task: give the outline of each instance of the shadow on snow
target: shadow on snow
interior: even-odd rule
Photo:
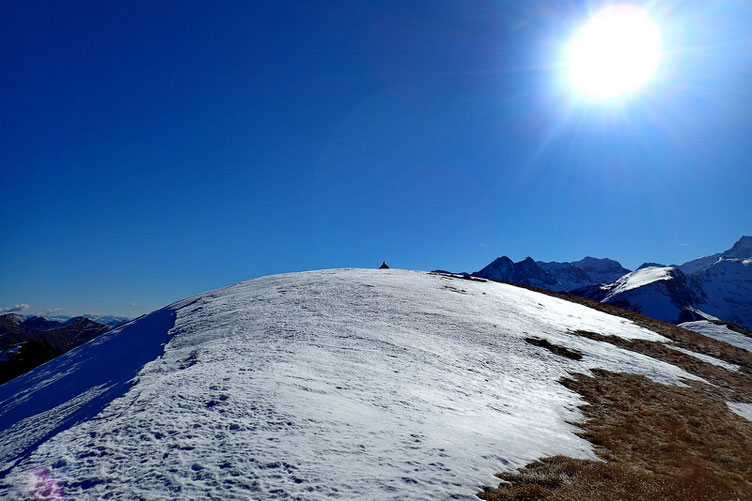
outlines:
[[[175,310],[162,309],[107,333],[23,375],[0,386],[0,478],[4,478],[12,469],[36,450],[38,446],[57,434],[94,417],[116,398],[121,396],[135,383],[134,379],[145,364],[161,356],[175,322]]]

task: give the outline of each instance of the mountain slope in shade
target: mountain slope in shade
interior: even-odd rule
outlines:
[[[677,267],[681,270],[686,274],[694,274],[702,271],[708,268],[714,264],[724,253],[717,253],[712,255],[699,258],[685,263]]]
[[[743,236],[736,242],[732,248],[723,253],[722,257],[725,259],[738,259],[747,260],[752,259],[752,236]]]
[[[24,318],[40,318],[49,322],[55,322],[61,324],[65,323],[74,318],[82,317],[110,327],[116,327],[133,319],[130,317],[111,315],[102,315],[87,313],[81,314],[83,315],[73,316],[57,314],[40,316],[31,315]]]
[[[592,459],[591,447],[570,423],[581,419],[578,396],[557,382],[568,373],[596,368],[635,373],[669,384],[697,377],[662,361],[569,333],[578,330],[663,342],[667,339],[625,319],[512,285],[393,270],[332,270],[265,277],[183,300],[118,328],[0,387],[0,497],[29,497],[29,486],[41,483],[69,498],[305,498],[471,498],[482,485],[495,484],[494,472],[513,470],[536,458],[556,454]],[[546,342],[583,355],[579,362],[545,350]],[[541,342],[526,342],[532,335]]]
[[[617,279],[630,271],[622,266],[617,261],[606,258],[600,258],[586,257],[579,261],[571,263],[573,267],[579,268],[585,271],[588,275],[590,281],[595,284],[604,283],[609,283]]]
[[[699,308],[721,319],[752,328],[752,259],[729,258],[721,257],[718,261],[708,268],[693,275],[701,285],[707,299],[698,305]]]
[[[472,274],[471,276],[490,279],[498,281],[503,281],[526,284],[546,288],[550,288],[556,285],[557,281],[554,276],[538,267],[537,263],[529,257],[519,262],[515,263],[505,255],[498,258],[481,270]]]
[[[697,307],[723,319],[752,329],[752,237],[744,236],[728,250],[724,252],[711,264],[698,268],[692,275],[701,285],[708,298]],[[705,259],[708,263],[712,256]]]
[[[133,318],[129,317],[110,315],[100,315],[87,313],[80,316],[90,319],[101,324],[106,325],[110,327],[116,327],[130,321]]]

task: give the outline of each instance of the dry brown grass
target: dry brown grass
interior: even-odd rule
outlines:
[[[505,473],[497,475],[504,481],[498,488],[478,493],[479,498],[490,500],[516,500],[539,499],[564,500],[638,500],[655,499],[678,500],[719,500],[752,499],[752,424],[729,411],[725,403],[707,395],[701,382],[684,387],[656,383],[643,376],[595,370],[594,377],[578,374],[562,381],[564,385],[583,396],[588,405],[581,407],[586,418],[581,435],[593,444],[595,453],[605,461],[580,460],[558,456],[531,463],[517,473]]]
[[[663,361],[681,368],[708,381],[712,385],[702,385],[702,389],[708,398],[714,398],[718,400],[725,400],[752,402],[752,374],[748,371],[744,372],[745,366],[740,366],[740,371],[731,371],[715,365],[707,363],[694,357],[670,348],[666,344],[657,342],[641,340],[628,340],[615,336],[606,336],[596,333],[585,331],[575,331],[573,334],[593,340],[612,344],[621,348],[640,353]],[[675,342],[675,345],[688,348],[687,343]],[[696,353],[701,351],[695,348]]]
[[[498,475],[503,481],[498,488],[477,493],[479,498],[491,500],[752,500],[752,423],[730,411],[725,402],[730,400],[752,402],[752,353],[681,328],[630,311],[578,297],[525,286],[529,289],[589,306],[604,312],[627,318],[670,339],[677,346],[716,357],[741,366],[738,372],[730,371],[669,348],[663,343],[626,339],[578,330],[572,334],[600,342],[605,342],[667,362],[705,379],[710,384],[690,382],[687,387],[660,384],[642,376],[593,369],[593,377],[576,373],[560,383],[581,395],[587,404],[581,408],[586,420],[581,424],[581,436],[593,444],[595,453],[602,461],[580,460],[562,456],[546,458],[529,464],[515,473],[502,473]]]

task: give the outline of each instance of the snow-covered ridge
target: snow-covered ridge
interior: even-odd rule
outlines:
[[[454,497],[472,499],[480,485],[496,483],[493,472],[515,469],[539,457],[560,454],[584,458],[594,457],[589,443],[574,434],[581,399],[556,381],[570,372],[598,368],[642,374],[660,382],[680,384],[681,378],[698,379],[681,369],[643,355],[569,334],[576,330],[665,342],[664,338],[625,319],[514,286],[397,270],[327,270],[261,278],[186,299],[114,330],[5,385],[0,390],[0,497],[25,497],[29,480],[42,474],[72,498],[193,498],[334,498],[430,499]],[[582,353],[582,361],[566,359],[523,341],[531,335]]]
[[[676,268],[670,267],[661,267],[649,266],[627,274],[620,278],[615,282],[600,288],[610,291],[606,299],[607,300],[612,297],[630,290],[645,286],[657,281],[670,280],[673,278],[671,272]]]

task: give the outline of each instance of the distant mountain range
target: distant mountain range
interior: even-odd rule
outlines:
[[[495,280],[535,286],[556,291],[568,291],[592,285],[612,282],[630,271],[613,260],[588,257],[576,262],[549,262],[535,261],[529,257],[516,263],[507,257],[503,256],[496,259],[480,271],[470,274],[473,276]]]
[[[77,316],[59,315],[45,315],[40,317],[54,322],[64,323],[74,318],[83,317],[101,324],[110,326],[111,327],[116,327],[133,319],[129,317],[110,315],[100,315],[89,313],[85,313]],[[32,316],[27,316],[28,318]]]
[[[539,262],[529,257],[516,263],[504,255],[498,258],[472,276],[539,287],[554,291],[567,292],[632,310],[661,320],[677,323],[699,320],[728,321],[752,329],[752,236],[744,236],[726,251],[690,261],[681,265],[666,266],[655,263],[647,263],[632,272],[613,260],[588,257],[576,262]]]
[[[111,326],[83,316],[50,319],[40,316],[24,316],[12,313],[0,315],[0,384],[10,380],[64,353],[69,351],[110,330]],[[114,321],[114,317],[102,317],[106,320]]]

